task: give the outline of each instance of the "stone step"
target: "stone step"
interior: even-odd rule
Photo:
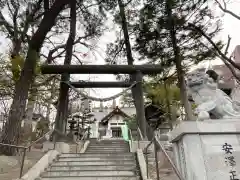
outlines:
[[[129,150],[106,150],[108,149],[104,150],[100,149],[99,150],[97,149],[93,150],[91,149],[87,149],[86,152],[89,153],[110,153],[108,152],[113,153],[122,153],[120,152],[125,153],[129,152]]]
[[[146,158],[147,157],[155,157],[155,154],[154,153],[150,154],[146,154],[148,155],[144,154]]]
[[[102,147],[98,148],[100,147],[96,148],[88,147],[87,150],[127,150],[130,148],[114,148],[110,147],[100,148]]]
[[[116,148],[114,147],[119,148],[127,148],[130,146],[126,145],[90,145],[87,147],[91,147],[102,148],[107,147]]]
[[[94,141],[98,143],[101,142],[127,142],[123,139],[119,139],[121,138],[117,139],[99,139],[98,141]]]
[[[128,148],[124,147],[111,147],[113,146],[105,147],[107,146],[103,147],[96,147],[98,146],[95,147],[89,146],[88,149],[111,149],[124,150],[129,148],[127,147]]]
[[[119,146],[123,145],[121,146],[129,145],[129,143],[123,143],[119,142],[121,143],[91,143],[88,145],[94,145],[99,146],[97,145],[103,146],[104,145],[109,146],[113,145],[114,146]]]
[[[115,176],[110,176],[100,177],[99,176],[93,177],[94,176],[85,177],[87,176],[83,177],[78,177],[80,176],[72,177],[68,177],[70,176],[65,177],[61,176],[63,177],[49,177],[39,178],[35,180],[140,180],[140,177],[134,176],[121,176],[123,177]]]
[[[130,145],[128,144],[91,144],[90,142],[89,146],[118,146],[116,147],[121,146],[125,147]]]
[[[95,143],[128,143],[126,141],[122,140],[118,139],[120,140],[103,140],[95,141]]]
[[[126,147],[130,145],[128,144],[91,144],[90,142],[89,146],[102,146],[100,147],[105,146],[117,146],[117,147],[121,146]]]
[[[113,142],[115,141],[109,142],[105,141],[101,141],[99,142],[91,142],[91,144],[101,144],[99,145],[108,144],[128,144],[128,142],[117,141]]]
[[[145,156],[145,159],[151,160],[155,160],[155,157],[150,157],[146,158]]]
[[[98,166],[100,165],[93,165],[89,166],[52,166],[47,169],[49,171],[53,171],[57,170],[62,171],[74,170],[77,171],[81,170],[83,171],[90,170],[103,171],[101,170],[107,171],[105,170],[111,171],[115,171],[113,170],[118,171],[135,171],[136,169],[136,165],[121,165],[123,166],[119,165],[120,166],[113,165],[103,166],[105,165]]]
[[[126,145],[129,143],[125,142],[98,142],[96,143],[91,143],[89,144],[100,145]]]
[[[89,145],[88,148],[129,148],[129,146],[124,146],[126,145],[122,146],[124,145],[114,146],[116,145],[112,146],[100,146],[96,145],[92,146],[94,145]]]
[[[125,151],[127,150],[123,151],[110,151],[106,150],[104,151],[98,150],[100,151],[92,150],[88,150],[85,152],[90,153],[117,153],[115,154],[120,153],[126,153],[130,151]]]
[[[89,149],[89,147],[94,148],[127,148],[130,146],[90,146],[92,145],[88,146]]]
[[[48,171],[41,174],[41,177],[58,176],[70,176],[68,177],[77,176],[83,177],[88,176],[100,176],[98,177],[107,176],[135,176],[135,172],[131,171],[99,171],[93,170],[91,171]]]
[[[110,160],[130,160],[134,161],[134,157],[129,156],[123,157],[125,156],[115,156],[117,157],[111,156],[108,156],[104,157],[61,157],[57,160],[61,162],[62,161],[95,161]]]
[[[128,151],[128,149],[122,148],[87,148],[87,151]]]
[[[130,143],[128,142],[90,142],[90,144],[101,145],[126,145]]]
[[[91,144],[90,142],[89,146],[102,146],[100,147],[107,146],[111,146],[122,147],[120,146],[126,147],[130,145],[128,144]]]
[[[113,161],[113,160],[106,161],[100,160],[102,161],[87,161],[83,162],[75,161],[77,162],[71,161],[73,162],[63,161],[58,161],[52,164],[52,166],[56,165],[57,166],[73,166],[80,165],[84,166],[91,165],[102,165],[100,166],[105,165],[132,165],[136,164],[135,161],[129,160],[120,161],[118,160]]]
[[[92,144],[127,144],[130,142],[124,141],[97,141],[93,142],[89,142]]]
[[[87,153],[64,153],[59,156],[60,157],[110,157],[108,156],[112,157],[110,156],[119,157],[134,157],[134,154],[129,152],[125,153],[116,153],[118,154],[114,153],[89,153],[85,152]]]

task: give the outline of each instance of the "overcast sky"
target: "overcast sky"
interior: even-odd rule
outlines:
[[[233,51],[236,45],[240,44],[240,34],[239,36],[240,28],[240,21],[234,18],[229,15],[224,15],[223,18],[223,30],[221,33],[219,38],[226,42],[228,34],[232,37],[231,46],[230,44],[229,52]],[[114,31],[109,31],[111,32],[106,32],[103,37],[101,37],[99,42],[98,44],[99,48],[97,53],[95,52],[96,57],[94,61],[94,64],[104,64],[105,53],[104,52],[106,49],[106,45],[109,43],[114,41],[115,37]],[[88,80],[89,78],[93,81],[114,81],[115,77],[112,75],[90,75],[92,76],[86,75],[73,75],[74,79],[79,80]],[[94,96],[107,97],[117,93],[121,91],[121,89],[117,89],[109,88],[107,89],[95,89],[95,91],[91,91],[91,95]],[[232,0],[233,3],[232,3],[228,5],[228,9],[238,14],[240,14],[240,0]],[[2,42],[0,48],[0,52],[6,50],[7,47],[9,47],[7,42],[4,38],[0,36],[0,42]],[[89,56],[86,57],[86,61],[90,61],[93,57],[89,51]],[[215,60],[217,61],[212,62],[212,64],[219,64],[222,62],[219,60]],[[200,66],[205,66],[209,63],[207,62],[203,63],[201,63]],[[109,19],[107,24],[111,25],[113,20]],[[217,15],[221,15],[220,11],[216,10]]]

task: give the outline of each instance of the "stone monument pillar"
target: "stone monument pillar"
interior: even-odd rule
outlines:
[[[183,122],[176,128],[170,133],[170,137],[173,144],[173,150],[175,163],[182,175],[185,180],[240,180],[240,123],[239,119],[225,119],[223,120],[216,120],[194,121],[187,121]]]

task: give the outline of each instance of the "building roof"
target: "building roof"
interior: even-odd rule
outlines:
[[[230,70],[226,65],[222,64],[223,65],[215,65],[210,68],[212,69],[205,68],[206,72],[208,70],[212,70],[216,72],[219,77],[220,75],[219,79],[220,81],[218,83],[218,87],[223,90],[224,89],[232,89],[236,86],[235,83],[235,78]],[[236,71],[237,74],[240,75],[239,71]],[[239,65],[240,65],[240,63],[235,63]]]
[[[104,117],[114,110],[113,108],[104,108],[103,111],[99,111],[100,109],[99,107],[95,107],[94,109],[93,107],[93,111],[92,113],[96,116],[93,116],[97,119],[96,120],[100,122]],[[122,108],[117,107],[122,111],[129,116],[135,115],[136,114],[136,110],[135,107],[120,107]]]
[[[236,63],[240,63],[240,45],[237,45],[234,50],[232,54],[232,57]]]
[[[235,86],[235,79],[232,73],[226,65],[216,65],[212,67],[212,71],[213,69],[220,77],[219,88],[222,89],[233,89]]]
[[[99,122],[110,112],[91,112],[94,114],[94,118]]]
[[[121,115],[121,116],[126,118],[130,118],[131,117],[124,112],[117,106],[116,107],[116,108],[111,111],[111,112],[101,119],[101,123],[106,124],[104,123],[108,123],[109,120],[115,115]]]
[[[136,114],[136,108],[134,107],[121,107],[120,109],[128,115],[131,116]]]

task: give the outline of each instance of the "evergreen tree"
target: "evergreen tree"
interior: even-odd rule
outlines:
[[[206,33],[207,31],[213,40],[219,33],[221,24],[220,20],[216,20],[212,14],[211,10],[208,5],[207,2],[198,0],[147,0],[140,13],[140,20],[136,24],[135,29],[136,41],[135,48],[140,54],[142,58],[149,58],[152,62],[160,64],[164,66],[171,67],[175,65],[175,58],[172,46],[171,36],[170,38],[171,19],[173,20],[176,33],[176,42],[179,48],[181,58],[184,62],[184,65],[195,63],[196,64],[204,60],[211,60],[216,57],[215,50],[204,39],[200,34],[185,28],[188,22],[190,22],[201,27]],[[167,4],[171,5],[170,6],[172,17],[169,17],[169,11]],[[221,45],[220,41],[216,44]]]
[[[187,119],[194,119],[191,111],[191,107],[188,101],[184,76],[189,67],[189,65],[196,64],[204,60],[213,60],[216,56],[215,49],[203,38],[201,34],[190,30],[187,27],[188,22],[195,24],[202,28],[202,30],[208,33],[213,40],[220,30],[220,21],[213,20],[213,15],[206,1],[194,0],[148,0],[145,4],[140,13],[140,20],[136,23],[135,28],[136,41],[135,48],[141,56],[141,59],[150,59],[150,62],[156,64],[161,64],[168,72],[175,66],[177,72],[178,82],[180,89],[182,101],[185,109]],[[221,41],[220,41],[216,43],[221,49],[222,45]]]

